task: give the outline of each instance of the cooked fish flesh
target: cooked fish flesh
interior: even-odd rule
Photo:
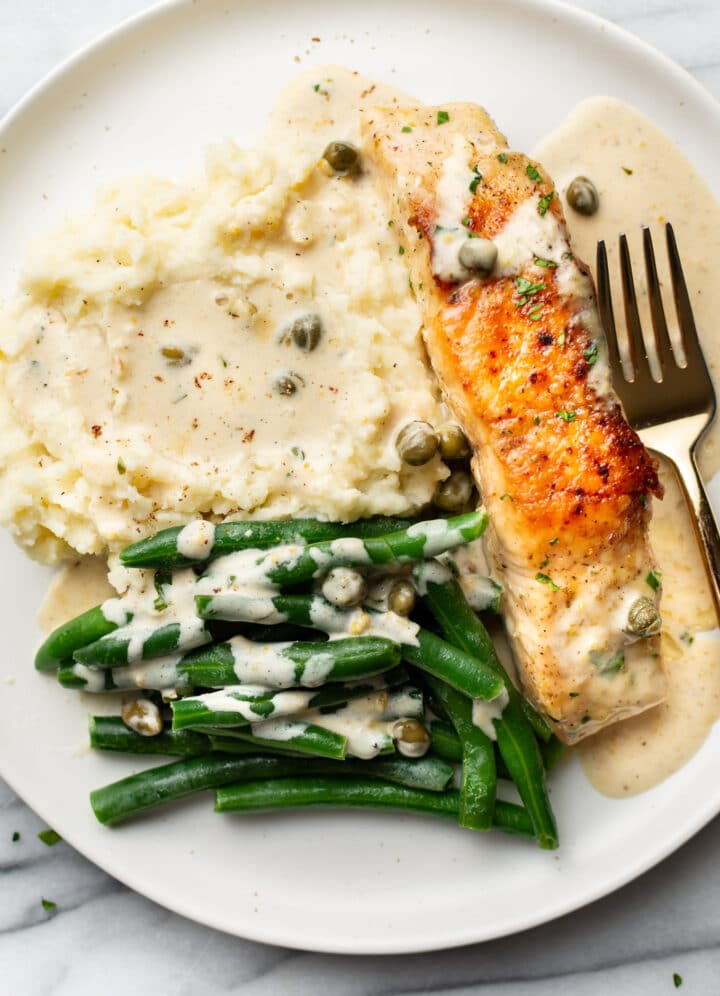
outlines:
[[[368,110],[362,115],[365,159],[380,185],[410,269],[410,280],[423,312],[428,353],[447,400],[474,447],[473,470],[491,523],[486,535],[486,552],[494,577],[503,584],[506,624],[525,692],[565,742],[573,742],[661,702],[665,686],[659,635],[660,576],[647,538],[652,496],[662,497],[656,465],[626,420],[611,384],[592,282],[587,267],[573,254],[557,190],[541,165],[510,149],[488,114],[473,104],[450,104],[443,107],[401,106]]]

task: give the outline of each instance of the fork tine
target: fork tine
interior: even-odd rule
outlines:
[[[602,325],[605,331],[609,362],[612,371],[622,376],[623,372],[621,360],[618,349],[616,330],[613,311],[611,290],[606,247],[604,240],[600,240],[597,245],[596,268],[596,275],[598,298],[598,304]]]
[[[676,363],[665,315],[657,269],[651,233],[649,227],[643,226],[643,245],[646,273],[648,295],[654,339],[655,350],[659,366],[661,381],[665,370],[665,361]]]
[[[638,309],[629,250],[626,236],[622,233],[619,238],[619,251],[626,323],[630,353],[634,376],[633,384],[638,384],[642,382],[651,385],[655,383],[651,375]]]
[[[685,366],[692,366],[699,365],[707,371],[705,360],[700,347],[689,296],[673,229],[671,223],[666,223],[666,236],[672,286],[676,310],[686,362]]]

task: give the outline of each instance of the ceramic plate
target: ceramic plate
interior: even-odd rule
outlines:
[[[88,805],[88,790],[143,766],[130,757],[94,756],[86,748],[86,714],[99,705],[33,672],[32,653],[40,637],[33,619],[50,574],[27,560],[4,534],[0,538],[0,617],[2,621],[0,771],[22,797],[83,854],[129,886],[183,915],[243,937],[329,952],[373,953],[422,951],[499,937],[559,916],[619,887],[669,854],[720,810],[720,728],[686,767],[654,790],[627,801],[611,801],[594,792],[575,763],[568,763],[553,780],[552,793],[562,835],[561,851],[549,855],[519,841],[462,832],[444,824],[405,815],[318,812],[247,818],[214,815],[209,795],[113,831],[97,825]],[[465,98],[486,104],[515,147],[528,150],[580,100],[595,94],[612,94],[633,103],[673,137],[713,187],[720,188],[720,108],[685,72],[633,38],[590,16],[553,3],[463,0],[372,0],[342,5],[333,0],[206,0],[165,5],[129,22],[76,57],[30,94],[3,125],[0,140],[0,294],[11,292],[28,242],[68,212],[87,208],[95,187],[137,170],[181,175],[200,166],[206,144],[229,135],[247,142],[258,132],[278,90],[306,63],[339,63],[399,86],[432,103]]]

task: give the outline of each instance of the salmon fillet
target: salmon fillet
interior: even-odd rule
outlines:
[[[381,187],[410,269],[410,280],[423,313],[427,351],[447,401],[474,446],[473,471],[491,520],[484,544],[493,575],[504,587],[504,615],[524,691],[565,742],[573,742],[661,702],[665,688],[658,635],[638,638],[627,620],[632,606],[657,607],[661,594],[648,537],[651,496],[662,497],[655,464],[626,420],[611,385],[592,282],[586,266],[573,255],[558,195],[542,166],[511,150],[487,113],[473,104],[454,105],[372,108],[361,116],[366,161]],[[462,265],[460,250],[475,237],[492,241],[498,256],[489,274]]]

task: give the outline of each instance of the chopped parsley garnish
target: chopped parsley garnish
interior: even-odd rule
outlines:
[[[682,976],[677,973],[673,973],[673,982],[676,989],[682,985],[683,981]]]
[[[292,446],[291,451],[292,455],[300,459],[305,459],[305,452],[301,448],[297,446]]]
[[[645,579],[647,584],[655,591],[659,590],[662,580],[662,572],[654,570],[650,570]]]
[[[566,331],[567,330],[563,329],[558,337],[558,341],[561,349],[564,349],[566,342]]]
[[[621,167],[623,171],[626,175],[633,175],[633,170],[627,167],[623,166],[621,166]]]
[[[449,122],[450,118],[448,112],[444,110],[439,110],[437,114],[437,124],[441,125]]]
[[[549,206],[552,201],[554,197],[554,191],[552,191],[546,195],[539,200],[538,205],[538,212],[541,216],[545,216]]]
[[[569,695],[570,698],[574,698],[579,696],[579,692],[570,692]]]
[[[539,257],[534,257],[534,265],[541,267],[548,268],[555,268],[559,265],[555,261]]]
[[[21,835],[19,831],[14,831],[12,835],[12,842],[17,842],[21,839]]]
[[[154,585],[156,592],[156,597],[152,603],[156,611],[160,612],[165,610],[169,605],[164,589],[166,585],[172,584],[172,576],[170,572],[166,570],[156,570],[154,577]]]
[[[644,494],[640,496],[640,502],[645,509],[647,506],[647,495]]]
[[[500,497],[501,502],[507,498],[511,501],[515,501],[512,495],[508,493],[503,493]]]
[[[526,166],[526,172],[528,177],[535,182],[538,183],[542,182],[542,178],[536,167],[530,163]]]
[[[683,643],[687,646],[691,646],[694,642],[694,636],[687,630],[680,634],[679,639]]]
[[[521,276],[516,278],[516,286],[518,294],[518,298],[516,301],[516,307],[521,307],[529,302],[531,298],[545,289],[545,285],[543,281],[535,282],[531,281]]]
[[[553,592],[559,591],[559,587],[549,576],[541,572],[537,572],[535,576],[535,580],[550,587]]]
[[[469,189],[471,193],[475,193],[478,186],[482,180],[482,176],[477,165],[473,167],[473,173],[475,174],[469,185]]]
[[[505,164],[508,162],[508,158],[506,153],[502,152],[497,155],[497,160],[502,163]]]
[[[47,846],[51,847],[62,840],[61,836],[57,832],[49,828],[48,829],[41,831],[37,834],[38,838]]]
[[[388,227],[392,227],[394,225],[394,221],[393,219],[389,219],[387,225],[388,223]]]
[[[574,259],[574,255],[572,252],[568,251],[564,253],[563,254],[563,259],[572,260]]]
[[[47,912],[53,912],[57,907],[57,903],[42,897],[41,902],[42,908]]]
[[[413,128],[407,125],[402,127],[401,131],[403,132],[401,133],[411,133],[413,129],[411,129]]]
[[[552,546],[556,545],[559,541],[559,537],[556,537],[549,541],[549,545]]]
[[[583,354],[585,359],[590,366],[594,365],[598,358],[598,344],[594,339],[588,348],[584,350]]]
[[[314,84],[313,88],[315,92],[318,92],[320,89],[321,84],[319,83],[315,83],[317,84]]]
[[[615,653],[603,653],[593,650],[590,651],[588,655],[591,663],[597,670],[601,674],[614,674],[624,668],[625,662],[624,650],[622,649]]]
[[[122,458],[119,458],[117,462],[117,469],[118,473],[122,475],[126,473],[126,466]]]
[[[543,315],[543,304],[536,304],[527,314],[528,318],[533,321],[537,321],[541,319]]]
[[[405,251],[404,247],[400,245],[398,251],[399,255],[404,255]]]
[[[577,418],[577,413],[574,411],[558,411],[555,413],[556,417],[560,418],[567,423],[574,422]]]
[[[533,419],[534,425],[538,426],[540,423],[540,417],[536,415]]]
[[[549,562],[549,558],[547,555],[543,560],[539,566],[541,570],[547,566]]]

